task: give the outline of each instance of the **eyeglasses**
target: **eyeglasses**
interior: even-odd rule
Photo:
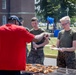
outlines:
[[[66,22],[66,23],[60,25],[64,25],[63,26],[69,23],[70,22]]]

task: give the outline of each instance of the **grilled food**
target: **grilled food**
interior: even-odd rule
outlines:
[[[26,64],[26,70],[24,71],[29,72],[35,72],[33,73],[38,72],[40,72],[46,74],[50,72],[52,72],[59,67],[55,66],[53,66],[51,65],[47,66],[39,64]]]

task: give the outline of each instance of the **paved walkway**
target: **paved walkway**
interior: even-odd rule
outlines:
[[[54,58],[46,58],[45,56],[44,65],[51,65],[56,66],[56,59]]]

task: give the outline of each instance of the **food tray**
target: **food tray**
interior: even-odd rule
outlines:
[[[38,71],[39,75],[45,74],[43,75],[76,75],[76,70],[74,69],[68,69],[66,70],[66,68],[60,68],[60,67],[52,72],[46,74],[39,72]],[[30,72],[22,71],[23,74],[21,75],[26,75],[26,73],[31,73],[35,74],[35,72]],[[68,74],[67,71],[67,70],[68,70]]]
[[[26,66],[26,70],[24,71],[22,71],[22,73],[26,72],[27,73],[34,73],[32,74],[37,73],[41,73],[45,74],[50,73],[54,71],[58,68],[57,66],[47,65],[49,66],[38,64],[27,64]]]

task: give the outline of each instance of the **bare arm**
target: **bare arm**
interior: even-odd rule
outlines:
[[[35,43],[33,45],[34,48],[38,48],[46,45],[50,42],[49,41],[48,37],[46,37],[44,42],[43,43],[38,45]]]
[[[38,42],[42,40],[44,38],[42,37],[47,37],[48,38],[49,37],[49,33],[44,33],[46,32],[42,33],[38,35],[37,34],[33,40],[34,42]]]
[[[56,47],[59,47],[59,44],[60,40],[58,38],[57,40]]]
[[[35,39],[34,37],[33,42],[38,42],[44,37],[44,33],[39,34],[41,35],[35,35]]]

